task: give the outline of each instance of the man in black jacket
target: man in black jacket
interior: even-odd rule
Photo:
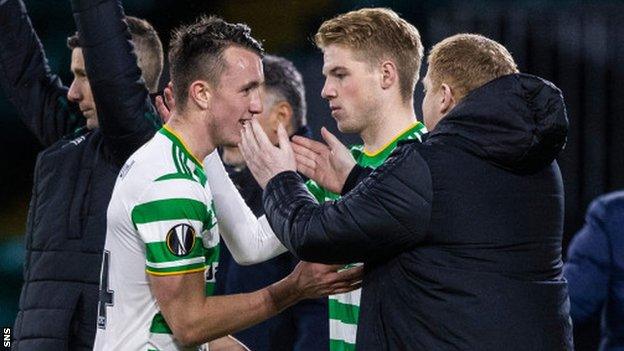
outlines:
[[[423,104],[424,123],[431,132],[424,143],[404,142],[382,166],[371,173],[347,160],[345,147],[336,142],[329,145],[332,170],[324,170],[325,179],[339,179],[344,196],[340,200],[317,205],[297,174],[294,154],[287,141],[282,138],[279,149],[269,144],[256,123],[245,127],[242,149],[248,165],[261,186],[265,187],[264,204],[271,225],[283,244],[300,259],[329,263],[365,262],[357,350],[565,350],[573,348],[567,287],[562,275],[561,246],[563,219],[563,191],[561,175],[555,159],[565,144],[568,124],[561,92],[551,83],[534,76],[519,74],[512,57],[502,45],[481,36],[463,34],[447,38],[431,50]]]
[[[14,350],[90,350],[94,342],[100,268],[106,228],[106,211],[117,174],[127,157],[154,134],[160,123],[151,104],[146,86],[155,90],[162,68],[162,48],[154,29],[144,21],[128,19],[127,24],[121,20],[123,12],[116,1],[73,1],[72,5],[79,35],[68,40],[72,53],[72,68],[75,78],[69,91],[49,68],[40,42],[32,27],[22,0],[0,1],[0,81],[8,97],[21,114],[23,120],[47,148],[38,155],[26,234],[26,257],[24,279],[14,331]],[[141,76],[135,53],[140,57],[145,80]],[[127,26],[132,34],[134,52]]]

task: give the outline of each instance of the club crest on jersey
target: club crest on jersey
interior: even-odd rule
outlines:
[[[166,237],[166,241],[167,247],[170,252],[176,256],[180,257],[188,255],[192,250],[195,244],[195,231],[193,227],[187,224],[180,224],[175,226],[169,230]]]

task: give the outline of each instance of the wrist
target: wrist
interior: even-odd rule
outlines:
[[[278,313],[303,299],[303,291],[299,288],[295,277],[291,274],[283,279],[267,287],[267,290],[271,305],[275,312]]]

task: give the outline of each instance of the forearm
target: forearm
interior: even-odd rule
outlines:
[[[295,286],[292,278],[288,277],[263,289],[251,293],[231,295],[205,297],[200,285],[194,284],[185,285],[180,295],[175,298],[166,300],[159,300],[163,315],[170,326],[176,338],[185,345],[198,345],[213,340],[249,327],[273,316],[302,298]]]
[[[319,205],[309,194],[300,177],[295,172],[283,172],[274,177],[268,184],[264,192],[263,201],[267,216],[279,239],[295,256],[305,261],[344,264],[354,262],[366,262],[392,256],[409,249],[418,244],[426,234],[431,214],[431,201],[433,194],[431,179],[428,166],[415,149],[404,149],[400,156],[386,163],[372,173],[345,196],[336,201],[330,201]]]
[[[265,216],[257,218],[249,208],[229,177],[216,150],[203,161],[208,183],[211,189],[218,219],[220,233],[237,263],[247,265],[265,261],[287,251],[285,247],[281,244],[273,232]]]

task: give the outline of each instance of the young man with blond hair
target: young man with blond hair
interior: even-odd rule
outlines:
[[[286,141],[276,148],[265,141],[260,130],[252,126],[243,128],[242,150],[251,171],[265,188],[264,204],[268,219],[280,239],[289,250],[303,259],[321,262],[344,263],[363,261],[365,265],[357,340],[357,350],[569,350],[573,347],[567,288],[562,275],[561,244],[563,221],[563,189],[561,175],[555,159],[565,143],[568,125],[562,94],[553,84],[535,76],[519,73],[509,52],[501,45],[480,35],[460,34],[446,39],[434,46],[428,58],[429,70],[424,80],[426,93],[423,105],[424,122],[431,131],[422,144],[408,141],[398,147],[388,161],[372,172],[350,162],[345,148],[338,143],[330,143],[331,152],[324,156],[326,167],[315,171],[324,184],[336,184],[345,195],[339,200],[320,205],[311,199],[301,178],[297,175],[295,153]],[[466,75],[471,70],[480,70],[479,74]]]
[[[423,124],[417,121],[413,105],[414,88],[418,80],[423,50],[418,30],[391,10],[382,8],[368,8],[346,13],[324,22],[314,37],[316,45],[323,51],[324,57],[323,73],[327,78],[321,95],[328,101],[339,130],[344,133],[358,133],[365,143],[350,147],[351,154],[359,166],[376,168],[382,164],[396,147],[399,141],[418,140],[426,131]],[[329,297],[330,338],[330,351],[355,350],[361,290]],[[309,171],[315,167],[317,160],[316,153],[323,153],[325,145],[301,138],[294,138],[298,152],[299,170],[314,179],[314,174]],[[319,203],[336,199],[340,196],[310,180],[306,185]],[[331,138],[324,129],[324,138]]]

